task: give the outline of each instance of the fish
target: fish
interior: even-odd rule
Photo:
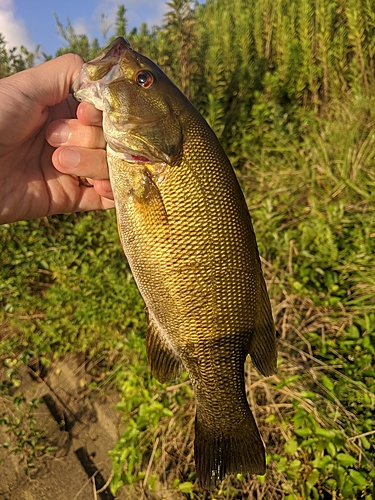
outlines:
[[[78,101],[87,101],[103,112],[103,130],[107,145],[107,157],[110,181],[113,189],[120,240],[136,283],[145,303],[147,314],[146,349],[148,360],[153,376],[163,384],[177,379],[183,371],[187,371],[194,391],[196,407],[194,452],[198,482],[203,489],[212,490],[228,475],[244,473],[262,475],[266,472],[265,447],[247,400],[245,385],[244,364],[247,354],[261,374],[268,377],[275,372],[277,361],[276,335],[270,302],[263,274],[255,235],[248,207],[231,164],[213,131],[191,102],[153,61],[132,49],[128,41],[120,36],[91,61],[84,64],[73,85],[73,94]]]

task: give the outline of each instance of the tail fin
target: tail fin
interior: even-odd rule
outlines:
[[[219,482],[228,474],[247,473],[264,475],[266,470],[264,446],[253,416],[249,409],[247,417],[240,422],[236,427],[232,429],[229,435],[225,435],[225,428],[216,437],[212,431],[199,421],[198,415],[196,418],[195,425],[195,442],[194,446],[196,467],[198,479],[201,487],[210,490],[215,488]]]

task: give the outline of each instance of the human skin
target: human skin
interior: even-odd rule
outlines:
[[[114,204],[108,176],[105,148],[105,142],[101,125],[101,113],[88,103],[78,104],[69,93],[71,86],[83,63],[78,55],[68,54],[0,80],[0,224],[42,217],[54,214],[81,211],[112,208]],[[87,178],[92,187],[81,181],[80,177]]]

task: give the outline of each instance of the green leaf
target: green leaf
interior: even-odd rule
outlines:
[[[359,471],[352,469],[349,472],[349,474],[354,484],[358,485],[359,487],[364,488],[367,486],[367,480]]]
[[[300,408],[296,412],[293,419],[294,421],[295,428],[300,428],[305,422],[306,415],[306,411],[305,410]]]
[[[292,438],[293,439],[288,440],[288,442],[284,445],[284,449],[286,453],[288,453],[292,455],[296,452],[298,448],[298,444],[297,440]]]
[[[269,415],[265,420],[266,423],[271,423],[275,421],[276,420],[276,416],[273,414]]]
[[[335,431],[322,428],[318,428],[315,430],[315,434],[322,437],[329,438],[331,439],[335,437],[336,433]]]
[[[343,497],[346,498],[350,498],[354,493],[354,486],[353,482],[349,479],[347,479],[344,484],[341,491]]]
[[[371,444],[367,438],[366,436],[362,436],[361,438],[362,446],[367,450],[369,450],[371,448]]]
[[[337,467],[333,469],[333,474],[338,484],[338,488],[342,488],[343,485],[347,476],[347,474],[344,468],[340,466]]]
[[[336,448],[332,441],[329,441],[326,445],[325,447],[330,456],[334,457],[336,454]]]
[[[165,416],[172,417],[173,417],[173,413],[170,409],[166,408],[163,409],[163,413]]]
[[[357,461],[357,459],[348,454],[344,453],[338,453],[336,458],[340,463],[342,465],[345,467],[348,467],[355,464]]]
[[[277,465],[277,469],[276,467],[277,472],[285,472],[287,469],[287,459],[286,457],[282,457]]]
[[[319,492],[318,491],[316,487],[314,486],[311,491],[312,495],[314,500],[319,500],[320,498]]]
[[[178,485],[179,489],[181,492],[189,495],[192,500],[194,497],[193,489],[193,485],[190,481],[181,483]]]
[[[48,262],[44,261],[46,260],[42,260],[40,261],[39,262],[39,266],[44,270],[49,270],[49,266]]]
[[[337,491],[337,481],[334,479],[332,478],[325,481],[325,485],[329,488],[330,491]]]
[[[316,394],[314,392],[310,391],[303,391],[300,393],[300,397],[310,399],[313,401],[315,401],[316,397]]]
[[[289,463],[289,465],[290,469],[295,470],[300,470],[301,466],[301,461],[297,459],[294,460]]]
[[[301,437],[306,437],[311,435],[312,434],[312,430],[309,428],[302,428],[300,429],[296,429],[294,430],[295,434]]]
[[[319,472],[317,469],[314,469],[307,478],[306,481],[307,485],[311,488],[315,485],[319,478],[320,473]]]
[[[312,462],[313,466],[314,467],[320,469],[324,469],[328,466],[327,465],[332,463],[332,459],[331,456],[327,455],[326,455],[321,458],[318,458],[316,459]]]
[[[147,485],[148,483],[148,487],[152,490],[156,490],[157,489],[158,477],[156,474],[151,474],[148,478]]]
[[[325,375],[324,374],[321,378],[321,382],[326,389],[331,392],[334,392],[334,385],[330,378]]]
[[[293,376],[288,377],[283,380],[277,384],[277,388],[281,388],[288,385],[293,383],[299,380],[301,376],[297,375],[293,375]]]

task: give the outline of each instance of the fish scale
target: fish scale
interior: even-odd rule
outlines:
[[[228,474],[241,473],[265,474],[264,446],[246,397],[244,373],[244,362],[249,352],[256,367],[265,375],[271,375],[276,369],[276,339],[270,304],[261,268],[254,231],[244,197],[230,163],[212,130],[190,102],[153,62],[133,50],[125,39],[118,38],[92,61],[85,64],[73,87],[75,98],[90,102],[103,111],[103,129],[108,146],[107,153],[111,184],[114,194],[121,243],[146,306],[148,321],[146,340],[147,356],[154,376],[162,382],[173,380],[185,369],[189,375],[196,398],[195,455],[198,479],[202,487],[212,489]]]

